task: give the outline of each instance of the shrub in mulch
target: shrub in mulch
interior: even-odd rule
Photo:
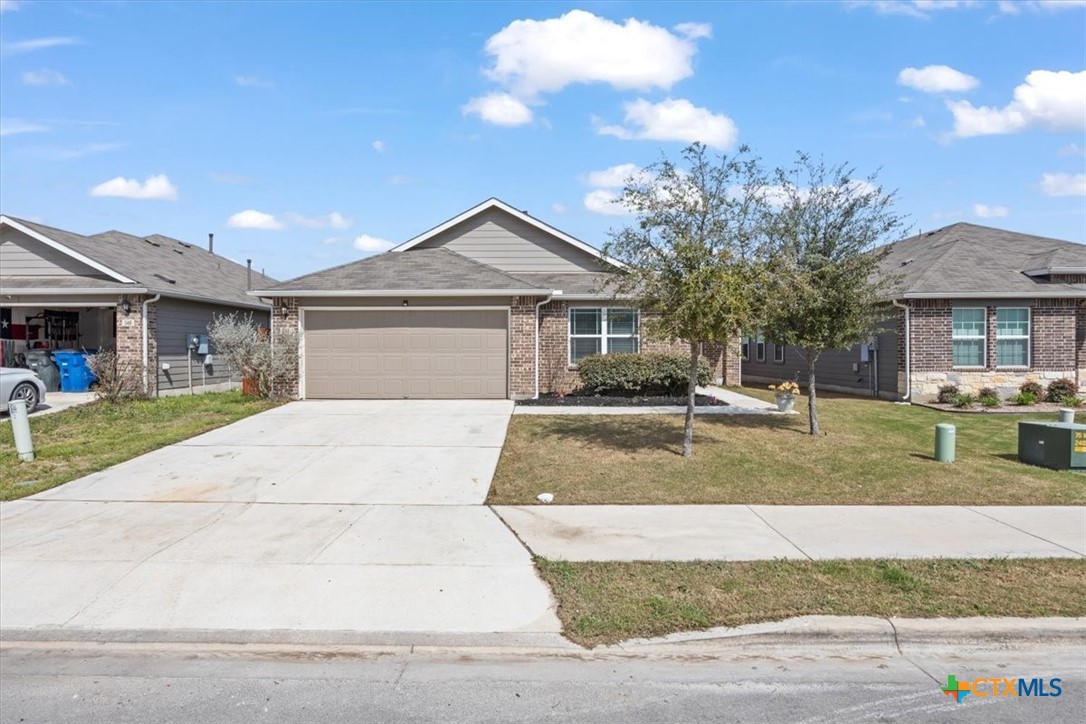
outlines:
[[[534,406],[581,407],[635,407],[658,406],[686,406],[686,396],[619,396],[584,394],[573,393],[565,396],[551,394],[541,395],[538,399],[518,400],[517,405]],[[726,406],[727,403],[708,396],[696,395],[696,406],[703,407],[711,406],[715,407]]]

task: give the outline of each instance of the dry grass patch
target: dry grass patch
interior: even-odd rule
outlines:
[[[108,403],[100,401],[51,414],[29,418],[37,458],[33,463],[22,463],[16,454],[10,422],[0,423],[0,500],[10,500],[31,495],[130,459],[164,446],[178,442],[276,406],[276,402],[243,396],[235,392]]]
[[[566,637],[589,647],[633,638],[659,636],[674,632],[779,620],[806,615],[855,615],[885,617],[1086,616],[1086,561],[1080,559],[1000,560],[879,560],[823,561],[571,563],[536,558],[538,569],[555,593]]]
[[[1065,505],[1086,503],[1086,475],[1076,472],[1057,472],[1020,464],[1016,459],[1018,421],[1043,418],[1014,415],[959,415],[877,401],[838,397],[820,400],[820,414],[826,435],[815,439],[806,434],[806,414],[783,416],[729,415],[701,416],[696,420],[694,459],[681,458],[682,416],[513,416],[488,502],[494,504],[532,504],[539,492],[552,492],[558,504],[894,504]],[[933,461],[934,424],[945,421],[957,425],[957,462],[949,465]]]

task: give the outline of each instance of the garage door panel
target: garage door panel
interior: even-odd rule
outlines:
[[[422,399],[507,398],[507,312],[503,310],[375,310],[322,311],[306,311],[305,330],[305,389],[307,398],[418,398]]]

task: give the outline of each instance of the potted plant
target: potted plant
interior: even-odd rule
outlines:
[[[794,409],[795,398],[799,393],[799,387],[797,383],[793,381],[789,381],[776,385],[769,385],[768,389],[774,391],[775,401],[778,407],[781,412],[790,412]]]

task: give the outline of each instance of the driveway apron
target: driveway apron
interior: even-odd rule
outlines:
[[[145,631],[207,630],[480,633],[554,633],[560,629],[549,590],[536,575],[529,553],[484,502],[513,408],[509,401],[302,401],[289,404],[143,456],[38,495],[0,505],[0,624],[5,629]]]

